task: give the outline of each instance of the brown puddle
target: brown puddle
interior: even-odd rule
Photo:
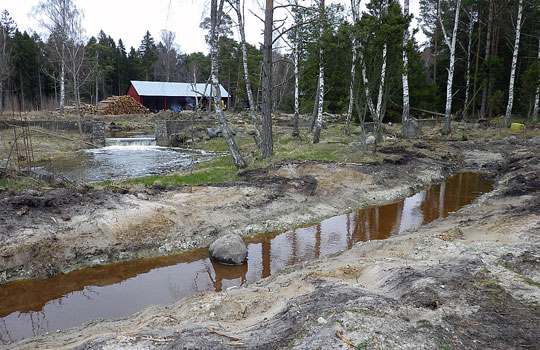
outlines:
[[[492,182],[475,173],[460,173],[445,182],[400,201],[383,206],[367,208],[354,212],[330,218],[319,223],[296,228],[289,231],[262,235],[247,239],[249,254],[248,264],[238,267],[223,266],[215,263],[208,258],[208,249],[203,249],[168,257],[141,260],[82,270],[45,280],[33,280],[0,285],[0,345],[45,333],[78,326],[94,318],[110,318],[127,316],[154,304],[169,304],[200,292],[212,290],[219,291],[230,287],[257,281],[288,265],[320,257],[350,248],[359,241],[384,239],[435,220],[470,203],[481,194],[492,190]]]

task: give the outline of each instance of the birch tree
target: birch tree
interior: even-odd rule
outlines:
[[[538,123],[538,117],[540,101],[540,78],[539,76],[537,83],[536,91],[535,95],[534,106],[532,116],[532,124],[535,125]],[[539,35],[539,41],[538,54],[537,58],[539,62],[540,60],[540,32]]]
[[[262,76],[262,140],[261,144],[262,156],[264,158],[269,158],[273,156],[272,123],[272,89],[273,59],[272,51],[273,43],[273,28],[274,0],[266,0],[264,23],[264,36],[263,53]]]
[[[408,130],[409,130],[408,126],[410,109],[409,86],[408,73],[408,58],[407,49],[409,41],[409,30],[408,26],[404,29],[403,40],[403,54],[402,52],[403,60],[402,85],[403,87],[403,100],[402,123],[402,135],[408,137],[409,133]],[[408,18],[409,14],[409,0],[404,0],[404,5],[403,12],[405,17]]]
[[[377,98],[377,105],[374,104],[371,95],[369,77],[368,79],[367,71],[366,56],[364,43],[359,42],[359,59],[361,63],[362,78],[366,100],[366,103],[371,114],[375,126],[376,142],[383,142],[382,125],[382,118],[383,120],[382,109],[385,89],[388,45],[385,37],[383,38],[383,42],[381,59],[382,63],[381,65],[379,87]],[[379,26],[383,26],[383,16],[387,13],[388,5],[385,1],[378,15]],[[370,40],[367,38],[363,38],[364,41]]]
[[[324,30],[325,16],[325,0],[320,0],[320,10],[319,47],[319,68],[318,91],[318,108],[316,124],[315,131],[313,137],[313,144],[319,143],[320,139],[320,135],[322,127],[323,117],[324,95],[324,63],[323,59],[324,55],[322,39]]]
[[[89,71],[85,71],[85,62],[86,63],[84,30],[82,27],[82,13],[73,5],[68,9],[67,22],[66,41],[64,45],[66,71],[71,75],[73,87],[73,95],[75,103],[78,122],[79,132],[83,134],[82,123],[80,88],[85,84],[90,75]]]
[[[511,118],[513,106],[514,98],[514,87],[516,71],[520,40],[522,19],[523,5],[523,0],[519,0],[518,7],[518,11],[516,28],[514,48],[511,69],[509,88],[509,95],[507,107],[505,117],[505,123],[506,127],[510,127],[511,123]]]
[[[242,54],[243,70],[249,106],[250,115],[255,131],[255,135],[257,144],[260,145],[261,143],[261,134],[259,126],[259,122],[255,113],[255,105],[250,79],[248,65],[248,60],[246,39],[244,17],[244,7],[245,1],[239,0],[235,0],[234,4],[230,1],[237,15],[238,23],[238,29],[240,34]]]
[[[178,53],[177,46],[175,43],[176,37],[176,33],[167,29],[163,29],[160,33],[161,39],[161,43],[158,44],[157,49],[157,61],[155,62],[156,74],[156,78],[169,82],[174,79],[174,76],[176,72],[176,68],[178,61]]]
[[[237,169],[245,168],[247,165],[241,155],[233,137],[230,131],[224,114],[220,87],[218,66],[219,58],[219,39],[218,30],[220,22],[220,16],[223,12],[224,0],[220,0],[218,6],[218,0],[211,0],[211,13],[210,38],[209,42],[210,46],[211,66],[211,80],[213,100],[217,118],[224,138],[227,144],[234,163]]]
[[[466,79],[465,101],[464,104],[464,117],[466,117],[469,104],[470,94],[471,69],[471,56],[473,36],[473,28],[476,22],[477,15],[473,13],[472,6],[471,9],[467,12],[467,16],[469,20],[468,28],[467,32],[468,32],[467,58]]]
[[[347,112],[344,134],[349,135],[350,133],[350,122],[352,117],[353,109],[355,102],[355,98],[354,87],[356,75],[356,64],[358,53],[358,45],[356,37],[353,32],[351,36],[352,50],[352,61],[350,74],[351,78],[349,92],[349,104]],[[357,23],[360,19],[360,8],[361,0],[351,0],[351,8],[353,23],[353,25]]]
[[[299,49],[299,33],[300,17],[298,9],[298,0],[294,0],[294,4],[296,12],[295,18],[294,41],[293,52],[294,74],[295,79],[294,88],[294,107],[293,130],[292,136],[299,136],[299,91],[300,75],[299,62],[300,58]]]
[[[70,0],[42,0],[37,6],[34,12],[40,16],[40,24],[48,33],[49,37],[53,36],[57,39],[52,42],[54,50],[53,54],[59,62],[60,70],[58,79],[60,84],[60,96],[59,107],[62,114],[64,111],[66,88],[65,90],[66,50],[66,44],[68,39],[69,23],[69,16],[73,14],[74,3]]]
[[[445,120],[441,133],[444,135],[450,134],[451,130],[451,115],[452,103],[453,79],[455,67],[455,50],[457,39],[457,35],[459,23],[459,14],[461,6],[461,0],[457,0],[455,8],[455,15],[454,24],[451,41],[446,32],[444,24],[440,15],[439,18],[440,24],[444,36],[444,40],[449,49],[450,53],[450,60],[448,72],[448,76],[446,92],[446,97]],[[439,1],[439,7],[440,5],[440,0]]]

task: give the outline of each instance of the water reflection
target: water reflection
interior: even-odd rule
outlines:
[[[78,271],[46,280],[25,281],[0,286],[0,345],[43,333],[80,325],[93,318],[103,318],[127,316],[150,305],[171,303],[200,292],[211,290],[220,291],[230,287],[254,282],[269,276],[285,266],[317,258],[346,249],[350,249],[356,242],[388,238],[445,216],[470,202],[480,194],[491,190],[491,182],[476,174],[464,173],[455,176],[442,185],[438,185],[398,202],[378,207],[368,208],[327,219],[320,223],[299,227],[289,231],[268,234],[246,239],[249,252],[248,264],[238,267],[222,266],[208,259],[208,249],[200,249],[184,254],[155,259],[147,259]]]

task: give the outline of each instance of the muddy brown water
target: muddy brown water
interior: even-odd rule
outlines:
[[[288,265],[317,258],[351,248],[356,242],[384,239],[418,227],[449,214],[470,203],[481,194],[492,190],[492,182],[475,173],[460,173],[445,182],[397,202],[381,206],[367,208],[287,231],[267,234],[245,239],[249,252],[249,263],[241,267],[222,266],[208,259],[208,249],[200,249],[182,254],[160,258],[139,260],[102,267],[86,269],[44,280],[32,280],[0,285],[0,345],[45,333],[81,325],[94,318],[110,318],[127,316],[154,304],[169,304],[200,292],[212,290],[219,291],[232,287],[255,282],[272,274]]]

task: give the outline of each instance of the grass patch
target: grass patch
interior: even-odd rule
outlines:
[[[68,158],[74,156],[76,152],[89,147],[84,141],[84,137],[77,133],[65,132],[56,132],[36,127],[33,127],[30,133],[34,160],[36,163],[46,161],[62,158]],[[0,130],[0,159],[7,159],[11,152],[11,161],[14,161],[15,152],[14,148],[12,149],[15,138],[13,130]],[[22,139],[18,139],[18,146],[21,153],[24,148]],[[53,135],[63,136],[57,138]],[[46,134],[38,132],[40,131],[46,132]],[[62,137],[66,137],[72,140],[66,139]]]
[[[46,184],[39,180],[34,178],[28,177],[17,176],[15,177],[0,177],[0,190],[13,191],[18,192],[31,189],[35,189],[39,187],[45,186]]]
[[[233,182],[238,181],[237,170],[230,156],[225,156],[212,161],[197,164],[192,171],[179,172],[166,175],[157,175],[139,178],[114,181],[108,181],[99,183],[94,185],[96,187],[104,187],[112,185],[119,186],[126,188],[130,188],[142,186],[149,187],[156,185],[167,187],[173,187],[187,185],[197,185],[215,183]]]
[[[535,281],[521,274],[521,272],[513,266],[510,262],[506,261],[502,261],[504,262],[501,262],[501,265],[510,271],[516,274],[526,283],[532,286],[534,286],[540,288],[540,282]]]

